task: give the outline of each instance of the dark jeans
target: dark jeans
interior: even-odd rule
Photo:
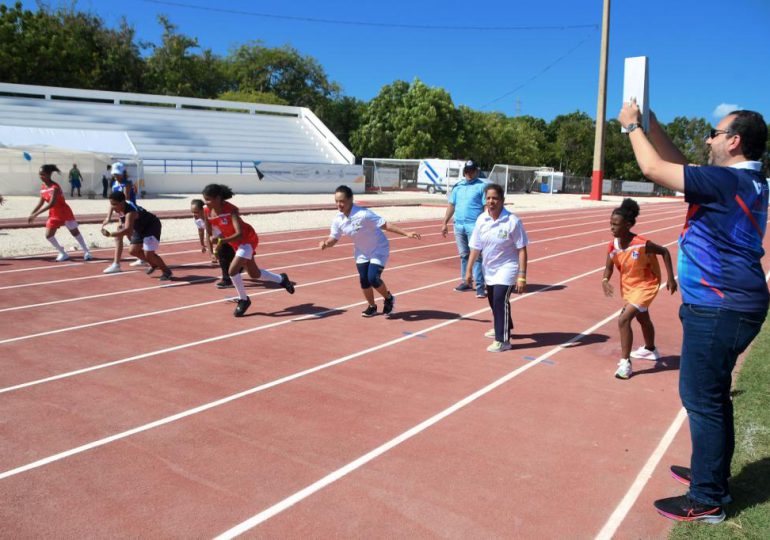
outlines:
[[[731,373],[738,357],[758,334],[767,312],[746,313],[689,304],[682,304],[679,314],[683,327],[683,340],[680,367],[679,392],[683,404],[688,414],[692,445],[691,469],[692,479],[689,494],[692,499],[703,504],[718,506],[730,500],[728,482],[735,441],[734,436],[733,407],[730,394],[732,378]]]
[[[511,332],[514,326],[512,320],[510,309],[510,295],[515,289],[515,284],[513,285],[486,285],[486,291],[488,302],[493,313],[493,317],[495,333],[495,340],[499,342],[507,342],[510,340]]]

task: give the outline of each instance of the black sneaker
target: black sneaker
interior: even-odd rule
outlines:
[[[454,291],[459,292],[464,292],[473,290],[473,287],[464,282],[463,282],[454,288]]]
[[[362,317],[371,317],[376,315],[377,313],[377,306],[375,305],[369,305],[362,313]]]
[[[690,486],[691,480],[691,472],[690,468],[682,466],[673,465],[670,467],[670,471],[673,478],[679,482],[687,486]]]
[[[151,265],[148,269],[144,270],[147,275],[150,275],[159,267]]]
[[[251,301],[248,297],[245,299],[239,299],[236,307],[234,311],[234,317],[242,317],[251,305]]]
[[[383,306],[383,314],[388,315],[392,313],[394,305],[394,301],[395,299],[393,295],[389,294],[388,298],[385,298]]]
[[[294,294],[295,290],[294,285],[294,283],[290,281],[287,274],[285,273],[281,273],[280,275],[282,279],[281,283],[279,284],[284,288],[285,288],[289,294]]]
[[[704,505],[692,500],[686,495],[661,499],[655,501],[654,505],[659,514],[670,519],[678,521],[699,521],[712,524],[720,523],[726,518],[726,514],[721,506]]]
[[[234,286],[233,285],[232,281],[228,279],[229,280],[223,280],[219,281],[215,284],[216,288],[221,289],[231,288]]]
[[[170,270],[166,270],[168,271],[163,272],[160,278],[159,277],[159,281],[171,281],[172,279],[172,273]]]

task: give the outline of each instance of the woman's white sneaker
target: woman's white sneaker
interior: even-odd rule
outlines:
[[[618,368],[615,373],[615,377],[621,379],[628,379],[632,374],[632,367],[630,359],[621,359],[618,363]]]
[[[121,268],[119,264],[117,263],[112,263],[111,265],[106,268],[102,273],[109,274],[117,273],[121,272]]]
[[[652,351],[643,346],[634,351],[629,355],[633,358],[643,359],[648,360],[652,360],[656,361],[660,359],[660,354],[656,348]]]

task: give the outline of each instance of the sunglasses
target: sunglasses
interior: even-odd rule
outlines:
[[[710,131],[709,138],[713,139],[717,137],[718,135],[722,134],[726,134],[726,135],[730,133],[729,130],[721,130],[713,129],[713,127]]]

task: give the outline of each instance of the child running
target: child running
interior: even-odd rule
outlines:
[[[204,188],[202,193],[206,207],[204,211],[206,232],[211,239],[214,229],[218,229],[221,235],[217,241],[217,253],[223,248],[225,244],[229,244],[235,251],[233,259],[228,270],[229,277],[238,294],[239,299],[234,312],[234,317],[242,317],[251,305],[251,301],[246,292],[242,277],[240,272],[245,268],[251,277],[279,284],[291,294],[295,292],[294,283],[290,281],[286,273],[276,274],[268,270],[259,268],[254,260],[255,251],[259,241],[257,234],[253,228],[241,218],[237,207],[226,201],[234,196],[233,192],[228,186],[219,184],[209,184]]]
[[[666,288],[673,294],[677,289],[669,250],[646,239],[630,230],[636,224],[636,219],[640,212],[639,206],[633,199],[624,199],[620,207],[616,208],[611,215],[611,231],[614,237],[608,247],[608,255],[602,283],[605,296],[611,297],[615,291],[609,282],[613,272],[613,267],[617,267],[620,274],[621,295],[625,303],[618,320],[621,342],[621,356],[615,376],[620,379],[628,379],[632,374],[631,357],[656,361],[661,357],[655,345],[655,331],[649,313],[649,307],[659,291],[661,276],[657,255],[662,255],[666,267],[667,277]],[[632,352],[633,336],[631,322],[635,317],[641,326],[645,344]]]
[[[211,255],[211,262],[215,264],[219,264],[222,274],[222,279],[215,284],[218,289],[232,288],[233,285],[229,275],[229,268],[235,255],[234,251],[230,245],[226,243],[222,244],[216,241],[222,236],[220,230],[212,226],[211,237],[206,232],[206,219],[204,211],[205,204],[203,200],[194,198],[191,202],[191,210],[198,232],[201,248],[201,252],[205,253],[208,249]]]
[[[148,275],[152,274],[156,269],[160,268],[162,272],[160,281],[170,281],[173,274],[164,261],[156,252],[159,246],[162,226],[160,220],[153,214],[127,200],[124,193],[120,191],[114,191],[108,196],[111,207],[111,212],[115,212],[120,218],[120,227],[113,233],[102,227],[102,234],[107,237],[113,237],[122,242],[122,238],[127,235],[130,239],[130,254],[142,261],[149,263],[150,267],[145,271]]]
[[[28,222],[32,223],[37,216],[48,209],[49,215],[46,225],[46,238],[59,253],[56,259],[57,263],[71,259],[55,237],[56,231],[63,225],[67,227],[72,235],[79,243],[84,253],[83,259],[87,261],[94,259],[83,237],[78,228],[78,224],[70,207],[66,202],[60,185],[51,179],[53,172],[60,172],[56,165],[46,164],[39,168],[39,177],[42,182],[39,201],[28,218]]]
[[[339,185],[334,194],[336,205],[339,211],[331,225],[330,236],[318,244],[321,250],[333,247],[344,234],[353,239],[355,261],[359,276],[360,286],[368,305],[362,313],[363,318],[377,315],[377,308],[374,297],[374,289],[384,298],[383,313],[388,316],[392,313],[395,299],[381,278],[390,252],[388,239],[381,230],[385,230],[411,238],[421,239],[418,233],[403,230],[391,224],[367,208],[359,207],[353,203],[353,192],[347,185]]]

